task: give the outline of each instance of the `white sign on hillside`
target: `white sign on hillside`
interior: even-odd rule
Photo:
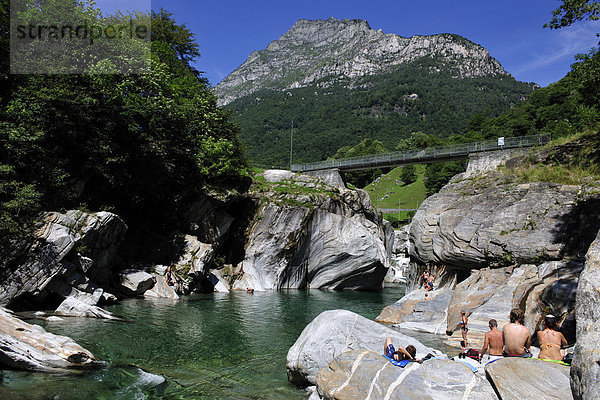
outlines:
[[[504,137],[499,137],[498,140],[498,146],[504,146],[505,144]]]

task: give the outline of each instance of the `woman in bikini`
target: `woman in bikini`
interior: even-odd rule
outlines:
[[[556,319],[553,315],[547,315],[544,321],[545,329],[537,332],[537,336],[541,350],[538,357],[541,359],[556,360],[562,360],[564,353],[563,348],[567,346],[567,342],[564,336],[561,332],[556,331],[557,324]]]
[[[465,349],[467,346],[467,339],[468,325],[467,327],[468,320],[466,314],[464,310],[461,310],[461,320],[460,327],[463,339],[464,347]]]

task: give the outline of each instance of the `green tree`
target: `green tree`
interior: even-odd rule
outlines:
[[[415,165],[412,164],[410,165],[403,166],[401,171],[400,178],[404,183],[406,185],[410,184],[416,181],[417,179],[416,169]]]
[[[332,158],[337,159],[353,157],[367,156],[377,154],[381,154],[387,152],[382,142],[371,139],[365,139],[354,146],[345,146],[339,149]],[[378,177],[390,170],[386,168],[387,169],[377,169],[343,173],[346,181],[362,189]]]
[[[577,21],[580,21],[585,19],[594,21],[599,19],[600,15],[600,1],[596,0],[562,0],[562,4],[557,9],[553,11],[553,17],[551,21],[543,26],[553,29],[559,29],[570,25]]]

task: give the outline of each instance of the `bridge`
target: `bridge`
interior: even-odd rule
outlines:
[[[508,149],[523,148],[544,145],[552,139],[550,134],[537,135],[501,138],[485,141],[465,143],[443,146],[373,155],[298,164],[291,164],[291,170],[295,172],[313,171],[331,169],[335,168],[346,171],[373,169],[385,167],[393,167],[411,164],[419,164],[468,158],[469,154],[485,152],[498,151]]]

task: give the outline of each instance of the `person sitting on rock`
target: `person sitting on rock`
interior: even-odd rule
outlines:
[[[425,284],[425,289],[428,291],[430,291],[434,289],[434,278],[431,274]]]
[[[396,361],[401,361],[405,360],[414,361],[418,361],[415,359],[416,353],[416,349],[412,344],[404,348],[399,345],[397,351],[393,346],[391,337],[387,337],[385,342],[384,349],[384,353],[387,357]]]
[[[519,309],[512,309],[509,317],[510,323],[505,325],[502,330],[504,349],[503,355],[506,357],[517,357],[530,358],[531,356],[530,348],[531,344],[531,334],[528,328],[524,327],[524,313]]]
[[[504,344],[503,340],[502,333],[497,327],[497,321],[494,319],[490,319],[488,324],[490,331],[485,333],[484,344],[480,352],[480,360],[482,359],[485,353],[489,350],[488,363],[494,361],[503,357],[503,348]]]
[[[561,360],[564,356],[564,352],[563,348],[567,346],[567,341],[562,333],[556,330],[557,326],[556,318],[549,313],[544,320],[545,329],[537,332],[537,336],[541,350],[538,357],[541,359],[556,360]]]
[[[167,267],[165,275],[166,279],[166,282],[168,286],[173,286],[174,284],[174,277],[175,269],[176,267],[174,262]]]

